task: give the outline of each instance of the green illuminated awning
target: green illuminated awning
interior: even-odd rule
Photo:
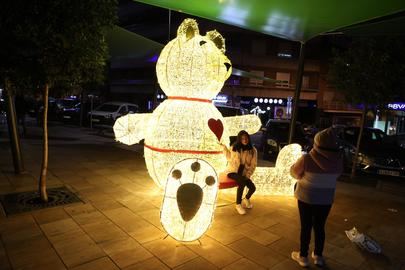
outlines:
[[[163,49],[163,45],[159,43],[129,31],[117,26],[115,26],[106,36],[107,41],[109,46],[109,51],[111,60],[117,60],[121,58],[129,58],[138,59],[146,61],[155,57],[159,55],[161,50]]]
[[[318,35],[363,22],[385,16],[394,14],[405,10],[405,0],[382,0],[378,1],[362,0],[351,1],[347,0],[301,0],[297,1],[285,0],[173,0],[136,0],[139,2],[157,6],[228,24],[258,32],[291,40],[305,42]]]

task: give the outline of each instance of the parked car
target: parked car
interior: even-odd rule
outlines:
[[[78,104],[80,104],[78,99],[66,98],[62,99],[58,99],[56,102],[56,115],[59,120],[63,120],[63,113],[65,110],[74,108]]]
[[[61,114],[62,121],[66,123],[79,124],[80,124],[80,119],[81,111],[83,108],[83,117],[82,121],[83,121],[82,125],[88,125],[89,121],[87,121],[90,119],[85,117],[90,113],[92,104],[89,102],[85,102],[82,108],[82,103],[78,103],[73,106],[74,107],[67,108],[63,108]],[[94,103],[93,101],[93,106],[96,107],[100,104],[98,103]]]
[[[274,160],[278,155],[278,154],[283,147],[288,144],[288,140],[290,125],[290,120],[270,119],[266,124],[264,128],[262,128],[263,132],[262,138],[263,154],[263,159]],[[313,142],[304,133],[302,126],[300,122],[296,122],[296,125],[294,135],[292,142],[300,144],[304,151],[308,152],[312,147]]]
[[[63,108],[61,113],[60,114],[61,120],[64,122],[68,122],[72,123],[73,122],[77,123],[79,121],[80,117],[81,103],[78,103],[71,107],[69,107]]]
[[[60,99],[56,99],[52,97],[48,97],[48,120],[63,120],[62,115],[63,112],[65,108],[71,108],[75,106],[79,101],[77,99],[67,98]],[[37,118],[38,122],[42,122],[42,118],[44,109],[43,102],[41,105],[41,102],[37,113]]]
[[[396,141],[391,136],[387,136],[384,132],[378,129],[365,127],[363,131],[359,152],[358,161],[358,169],[364,172],[382,175],[387,175],[399,177],[405,177],[405,149],[399,147]],[[340,146],[344,153],[344,163],[346,168],[351,168],[359,133],[359,127],[348,127],[341,130],[342,131],[338,134]]]
[[[108,102],[103,104],[102,104],[94,110],[89,113],[90,120],[93,125],[112,126],[117,118],[123,115],[130,113],[134,113],[138,112],[139,105],[125,102]]]

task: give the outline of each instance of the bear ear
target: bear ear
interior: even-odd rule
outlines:
[[[199,31],[197,22],[193,19],[187,18],[189,19],[186,19],[182,22],[177,31],[177,36],[180,37],[184,37],[186,40],[187,41],[193,38],[194,36],[199,34]]]
[[[206,33],[206,37],[214,42],[214,43],[219,50],[223,53],[225,53],[225,40],[220,33],[215,30],[214,30]]]

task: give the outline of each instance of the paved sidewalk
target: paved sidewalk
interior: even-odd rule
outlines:
[[[87,130],[65,127],[50,127],[50,143],[48,187],[66,186],[79,195],[84,202],[5,217],[4,212],[0,213],[0,269],[191,269],[195,270],[202,269],[302,269],[290,259],[291,251],[298,248],[299,234],[299,221],[295,198],[253,196],[254,208],[245,216],[237,215],[233,203],[234,193],[220,191],[218,203],[230,205],[217,208],[212,226],[201,241],[183,244],[167,237],[159,221],[159,211],[163,194],[153,183],[147,172],[143,158],[138,148],[120,146],[111,139],[93,135]],[[339,182],[336,199],[327,224],[327,237],[325,251],[328,269],[405,269],[405,198],[380,192],[373,188]],[[36,190],[41,158],[41,143],[35,135],[22,140],[22,146],[27,174],[17,176],[12,173],[11,155],[5,130],[0,133],[0,194],[22,191]],[[383,255],[373,255],[361,250],[349,241],[344,232],[354,226],[375,239],[383,247]],[[317,268],[312,263],[310,269]]]

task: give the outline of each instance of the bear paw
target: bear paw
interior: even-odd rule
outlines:
[[[207,162],[201,159],[192,158],[183,160],[174,165],[169,174],[166,184],[165,192],[161,210],[161,222],[167,233],[177,240],[182,241],[193,241],[198,239],[205,233],[212,221],[218,190],[218,177],[214,168]]]

